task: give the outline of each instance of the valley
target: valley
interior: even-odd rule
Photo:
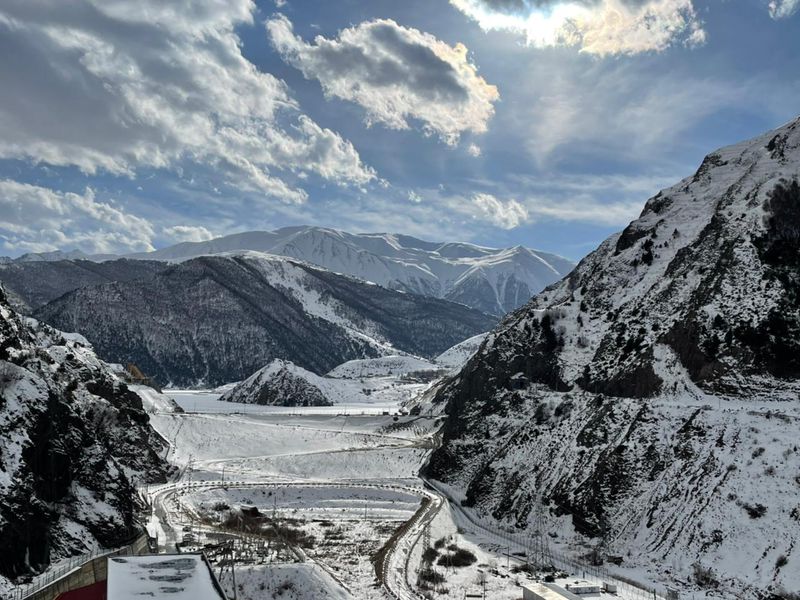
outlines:
[[[525,567],[536,554],[536,539],[494,527],[449,498],[457,491],[419,479],[418,472],[435,446],[440,417],[414,417],[397,414],[401,408],[398,402],[334,407],[273,407],[246,405],[240,408],[218,400],[219,392],[165,390],[186,412],[161,411],[152,403],[151,423],[170,443],[169,458],[181,474],[175,482],[142,488],[152,509],[147,528],[156,534],[161,551],[205,549],[220,570],[222,584],[232,596],[233,576],[224,560],[235,555],[238,597],[243,600],[263,598],[275,594],[297,599],[323,596],[333,598],[463,598],[465,594],[483,594],[485,582],[487,598],[519,599],[521,583],[533,582],[538,573]],[[620,581],[618,598],[651,598],[653,594]],[[568,573],[595,580],[576,563],[562,565],[561,583],[569,581]],[[467,564],[447,564],[448,556],[468,556]]]
[[[406,0],[0,0],[0,600],[800,600],[800,0]]]

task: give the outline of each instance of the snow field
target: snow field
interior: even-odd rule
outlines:
[[[415,447],[398,447],[393,449],[379,448],[359,450],[325,451],[300,455],[262,457],[232,461],[208,461],[203,464],[203,469],[210,474],[220,473],[224,465],[226,476],[249,480],[263,478],[279,480],[284,479],[295,480],[299,479],[322,480],[330,479],[332,474],[339,480],[415,480],[429,450]]]
[[[313,563],[286,563],[288,564],[249,565],[236,568],[236,588],[238,600],[261,600],[267,598],[279,598],[287,600],[316,600],[323,598],[334,600],[348,600],[354,597],[346,589],[319,566]],[[220,582],[229,597],[233,597],[233,583],[231,575],[227,571]]]
[[[289,485],[238,488],[234,487],[178,491],[177,498],[183,518],[181,523],[223,521],[234,510],[245,507],[250,511],[254,507],[273,522],[282,523],[301,531],[307,542],[301,549],[304,560],[315,562],[331,575],[330,579],[357,598],[384,598],[383,591],[375,588],[375,576],[372,558],[387,541],[395,530],[416,512],[420,504],[420,496],[412,490],[371,485],[326,485],[310,486],[296,482]],[[204,527],[191,527],[204,543],[212,531]],[[195,515],[196,519],[187,520],[185,515]],[[259,569],[270,569],[271,562]],[[252,592],[264,592],[260,587]]]
[[[172,445],[169,457],[178,466],[187,467],[191,461],[193,467],[201,466],[204,461],[233,461],[258,457],[291,456],[313,453],[371,448],[384,444],[387,437],[376,434],[327,429],[314,429],[297,425],[284,425],[270,422],[264,415],[172,414],[157,414],[151,416],[151,423]]]

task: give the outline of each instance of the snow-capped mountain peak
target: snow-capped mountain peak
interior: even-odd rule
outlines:
[[[521,305],[534,293],[559,279],[575,265],[564,258],[518,246],[510,249],[494,249],[461,242],[429,242],[405,235],[389,233],[354,234],[328,228],[310,227],[287,227],[270,232],[262,231],[236,234],[204,242],[186,243],[131,257],[172,261],[233,251],[251,250],[290,257],[394,289],[456,301],[492,314],[500,315]]]

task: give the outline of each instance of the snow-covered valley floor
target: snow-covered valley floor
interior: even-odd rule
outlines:
[[[427,486],[417,475],[435,441],[436,419],[397,415],[398,404],[380,406],[380,411],[333,411],[330,407],[276,408],[235,405],[215,400],[220,392],[167,391],[188,413],[168,412],[169,402],[153,399],[152,425],[170,442],[169,460],[179,468],[178,481],[145,490],[154,506],[149,528],[157,530],[161,549],[174,551],[177,544],[189,549],[204,547],[216,564],[223,585],[232,592],[233,574],[224,565],[228,550],[213,550],[232,544],[237,559],[236,586],[240,600],[268,598],[464,598],[466,594],[483,594],[484,580],[487,597],[508,600],[522,598],[521,584],[535,580],[525,569],[526,544],[514,544],[468,520],[462,508],[448,503],[442,493]],[[642,592],[622,590],[615,598],[644,599]],[[421,571],[425,547],[431,567]],[[455,566],[455,556],[467,557],[466,566]]]

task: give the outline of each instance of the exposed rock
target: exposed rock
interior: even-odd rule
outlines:
[[[113,548],[137,534],[135,484],[147,481],[163,481],[168,469],[158,454],[164,449],[164,440],[151,429],[140,398],[119,381],[79,336],[67,335],[15,313],[8,305],[4,292],[0,289],[0,575],[11,578],[44,569],[53,560],[85,551],[96,545]]]

